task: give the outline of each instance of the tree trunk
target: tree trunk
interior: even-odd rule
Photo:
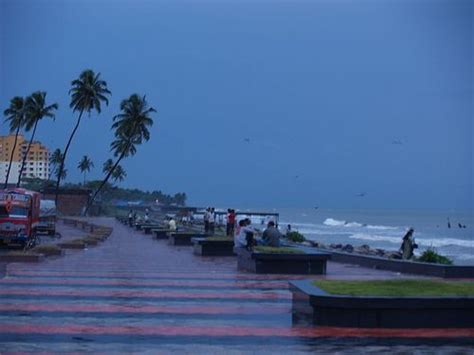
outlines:
[[[122,153],[112,168],[111,168],[106,177],[102,182],[101,184],[94,194],[90,201],[88,202],[84,215],[87,216],[87,213],[90,207],[100,191],[103,187],[108,181],[115,169],[123,158],[128,150],[128,148],[122,152]],[[129,143],[129,147],[130,145],[132,143]]]
[[[73,138],[78,128],[84,111],[82,109],[81,111],[76,124],[70,136],[64,151],[62,154],[60,167],[56,183],[55,194],[55,203],[57,207],[58,197],[59,187],[61,179],[61,177],[64,167],[64,165],[67,153]]]
[[[27,159],[32,142],[33,142],[37,126],[39,120],[37,119],[34,126],[33,132],[28,145],[27,150],[23,158],[16,187],[20,187],[21,180],[24,167],[25,163]]]
[[[5,190],[8,186],[8,181],[10,173],[12,163],[17,143],[18,136],[21,126],[21,121],[20,121],[17,128],[15,135],[15,138],[13,148],[11,154],[8,168],[6,176],[6,178],[4,186]]]

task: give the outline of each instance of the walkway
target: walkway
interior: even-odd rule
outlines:
[[[192,255],[192,247],[174,247],[140,232],[133,231],[111,219],[97,219],[97,223],[115,227],[112,235],[104,244],[82,251],[68,251],[68,255],[36,264],[9,264],[6,268],[6,277],[0,280],[0,351],[68,351],[129,352],[230,353],[250,352],[261,353],[302,353],[318,351],[326,352],[375,353],[413,350],[414,343],[417,350],[456,351],[471,353],[470,345],[474,344],[474,330],[365,330],[292,325],[291,297],[286,280],[300,277],[280,275],[257,275],[238,272],[234,257],[204,258]],[[327,278],[393,278],[401,275],[346,265],[329,263]],[[63,234],[68,232],[65,226],[61,226]]]

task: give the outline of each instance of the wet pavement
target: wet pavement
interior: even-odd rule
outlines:
[[[50,259],[38,264],[13,263],[6,265],[6,276],[0,279],[0,353],[32,351],[61,352],[89,352],[212,353],[306,353],[310,352],[341,353],[440,353],[473,354],[474,329],[391,329],[364,329],[317,327],[292,323],[291,294],[288,289],[288,280],[308,277],[281,275],[257,275],[237,271],[235,257],[200,257],[192,254],[192,248],[169,246],[165,240],[155,240],[150,236],[130,229],[110,219],[95,219],[98,224],[113,226],[114,231],[109,239],[98,246],[79,251],[67,250],[66,256]],[[329,262],[326,278],[339,279],[379,279],[409,277],[401,274]],[[60,224],[62,235],[80,236],[82,231]]]

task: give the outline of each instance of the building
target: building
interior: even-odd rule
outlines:
[[[58,192],[57,210],[60,215],[67,216],[80,216],[83,214],[91,196],[92,190],[88,189],[69,189],[61,188]],[[42,198],[46,200],[55,200],[55,189],[51,188],[46,188],[41,190]]]
[[[22,178],[30,178],[49,179],[49,149],[37,141],[35,141],[31,144],[28,156],[26,160],[22,175]],[[18,135],[17,145],[13,154],[13,159],[8,182],[12,184],[17,183],[22,161],[28,147],[28,140],[26,140],[22,134]],[[15,139],[15,135],[9,135],[7,136],[0,136],[0,183],[3,183],[5,180]]]

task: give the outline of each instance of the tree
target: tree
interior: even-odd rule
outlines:
[[[63,169],[60,173],[60,171],[58,168],[55,172],[55,174],[56,178],[60,178],[60,180],[65,180],[67,176],[67,169]]]
[[[57,177],[56,171],[58,167],[61,162],[62,158],[61,150],[58,147],[51,155],[49,159],[50,168],[49,179],[48,177],[49,180],[54,172],[55,177],[56,175]]]
[[[73,138],[80,124],[83,113],[86,112],[90,115],[92,110],[95,110],[99,115],[101,112],[101,105],[103,101],[108,106],[108,99],[106,95],[110,95],[111,93],[107,87],[107,83],[100,79],[100,73],[95,74],[93,70],[87,69],[80,74],[79,78],[71,82],[72,87],[69,92],[71,99],[70,108],[72,108],[74,112],[79,112],[78,120],[69,138],[63,153],[56,184],[55,199],[57,204],[58,193],[60,182],[61,171],[63,170],[68,151]]]
[[[10,133],[15,132],[15,137],[13,147],[11,153],[4,186],[5,190],[7,187],[10,173],[14,155],[16,149],[18,136],[20,131],[23,127],[25,122],[25,101],[23,97],[16,96],[11,99],[9,108],[4,111],[5,118],[5,122],[8,122],[10,131]]]
[[[84,180],[83,185],[85,185],[86,179],[86,172],[90,172],[91,168],[95,167],[94,166],[93,162],[90,159],[90,158],[85,155],[84,155],[78,165],[78,169],[84,174]]]
[[[112,174],[112,178],[114,181],[115,182],[120,182],[124,180],[127,175],[126,171],[123,169],[121,165],[119,165],[113,170]]]
[[[39,121],[46,117],[54,119],[55,117],[54,111],[58,109],[58,104],[56,103],[49,105],[46,104],[46,92],[37,91],[27,98],[25,102],[25,129],[28,133],[33,128],[32,134],[25,153],[23,157],[18,179],[17,183],[17,187],[19,187],[21,182],[22,174],[26,160],[27,160],[30,148],[32,143],[33,143],[37,127]]]
[[[114,163],[112,159],[108,159],[103,165],[103,169],[102,170],[105,175],[106,175],[113,171],[112,170],[114,165]]]
[[[148,106],[145,95],[142,97],[137,94],[132,94],[129,98],[122,101],[120,107],[121,113],[113,117],[114,122],[111,128],[115,129],[115,139],[111,144],[111,149],[117,158],[116,162],[90,200],[85,212],[87,213],[88,208],[91,206],[95,198],[102,188],[108,181],[114,171],[124,157],[133,156],[136,152],[137,146],[150,139],[149,127],[153,126],[153,120],[150,116],[152,113],[157,111],[153,108]]]

